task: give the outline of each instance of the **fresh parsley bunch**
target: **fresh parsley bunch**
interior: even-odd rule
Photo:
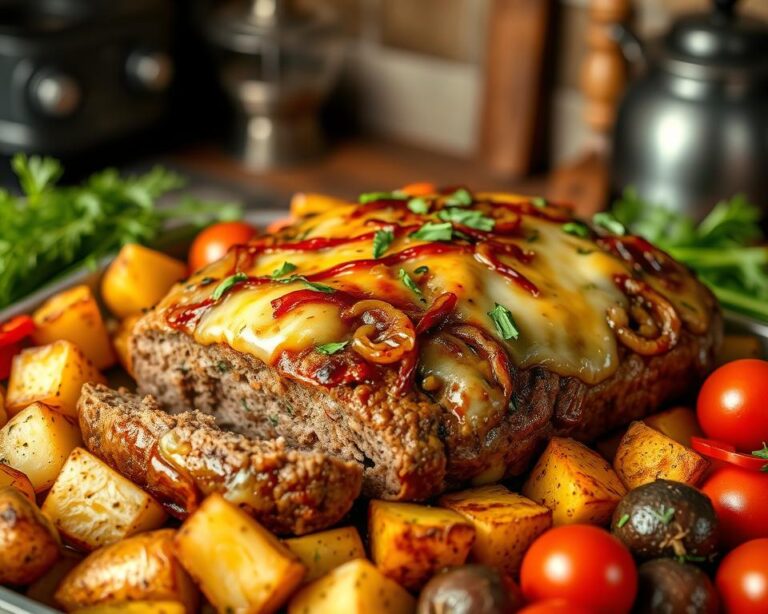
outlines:
[[[234,219],[240,216],[240,208],[228,204],[204,202],[184,197],[173,207],[156,207],[158,197],[184,186],[184,180],[178,175],[158,166],[144,175],[125,177],[110,169],[94,174],[79,186],[57,186],[63,170],[59,161],[50,158],[28,157],[18,154],[12,160],[12,166],[24,195],[17,196],[0,189],[0,309],[38,288],[50,280],[78,266],[86,264],[95,265],[99,258],[118,249],[126,243],[149,243],[156,239],[168,220],[178,220],[201,226],[215,219]]]
[[[637,234],[644,237],[695,271],[703,282],[710,287],[722,304],[730,309],[768,322],[768,246],[759,224],[762,212],[742,195],[718,203],[706,217],[698,224],[690,217],[674,212],[665,207],[642,201],[634,189],[627,189],[620,200],[614,203],[612,212],[616,219]]]

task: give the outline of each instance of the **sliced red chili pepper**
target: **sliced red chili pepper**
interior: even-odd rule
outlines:
[[[23,349],[25,340],[33,333],[36,327],[32,318],[27,315],[20,315],[9,320],[0,325],[0,379],[4,379],[9,376],[13,358],[17,354]]]
[[[424,313],[416,327],[416,333],[419,334],[426,332],[438,325],[445,323],[448,317],[454,310],[457,303],[457,297],[455,293],[447,292],[438,296]]]
[[[697,437],[691,437],[691,447],[698,452],[708,457],[716,460],[733,464],[746,469],[757,471],[764,471],[768,464],[767,460],[736,451],[735,447],[729,444],[715,440]]]

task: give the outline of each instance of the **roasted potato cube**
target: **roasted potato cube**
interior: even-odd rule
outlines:
[[[299,559],[306,566],[308,571],[304,578],[305,583],[314,580],[346,562],[358,558],[366,558],[365,549],[356,527],[349,526],[284,540],[283,542]]]
[[[188,613],[195,612],[199,599],[197,590],[175,556],[173,541],[176,529],[162,529],[132,536],[91,553],[64,578],[55,594],[55,599],[68,611],[89,607],[108,605],[137,600],[152,601],[171,601],[183,604]]]
[[[274,536],[246,513],[216,493],[206,498],[198,510],[185,521],[175,539],[176,553],[181,563],[198,584],[208,599],[219,612],[268,613],[276,611],[301,582],[306,570],[297,557]]]
[[[168,601],[132,601],[112,604],[104,604],[76,610],[75,614],[185,614],[185,609],[184,605],[178,602]]]
[[[33,503],[36,503],[35,491],[28,477],[23,473],[4,463],[0,463],[0,487],[13,486],[18,490],[28,499]]]
[[[45,573],[53,564],[59,556],[59,542],[55,530],[47,518],[19,491],[13,487],[7,486],[0,489],[0,584],[24,585],[33,582]]]
[[[36,493],[47,490],[54,482],[71,451],[82,443],[79,428],[71,420],[41,403],[34,403],[14,416],[0,431],[0,461],[25,474],[31,483]]]
[[[700,437],[704,435],[698,423],[695,412],[689,408],[681,407],[675,407],[650,416],[642,420],[645,424],[655,429],[679,443],[690,448],[691,442],[691,437],[695,436]]]
[[[34,402],[40,402],[65,415],[78,419],[76,406],[82,385],[88,382],[99,383],[106,383],[105,378],[86,357],[80,349],[69,341],[61,340],[45,346],[29,348],[14,357],[8,386],[7,403],[9,413],[14,414]]]
[[[614,460],[614,467],[619,477],[629,490],[658,479],[666,479],[694,485],[698,484],[709,466],[709,462],[697,453],[658,431],[641,422],[633,422],[622,439]]]
[[[394,581],[384,575],[367,559],[355,559],[333,570],[326,575],[302,588],[292,599],[288,606],[288,614],[410,614],[415,611],[416,601],[408,592]]]
[[[187,275],[187,265],[162,253],[137,244],[126,244],[121,250],[104,274],[101,284],[102,298],[111,312],[119,318],[141,313],[144,309],[154,306],[169,291],[173,284]]]
[[[107,330],[97,303],[88,286],[80,285],[63,291],[53,296],[34,312],[33,318],[37,328],[33,334],[32,339],[36,345],[45,345],[60,340],[73,342],[98,369],[105,369],[115,364],[115,356]]]
[[[373,500],[369,503],[369,531],[372,560],[383,574],[409,589],[418,589],[430,579],[440,568],[464,564],[474,540],[475,531],[471,523],[462,516],[450,510],[407,503]]]
[[[63,549],[59,559],[39,578],[27,587],[26,596],[33,600],[58,610],[60,605],[55,598],[55,593],[63,578],[83,560],[82,556],[68,549]]]
[[[497,484],[484,486],[445,495],[438,501],[441,505],[453,510],[468,519],[475,527],[476,537],[471,553],[472,560],[490,566],[499,568],[510,574],[516,574],[519,570],[523,556],[529,545],[542,533],[552,526],[552,514],[551,510],[534,502],[519,494],[509,491],[506,487]]]
[[[522,489],[522,494],[551,509],[555,526],[577,523],[604,525],[608,523],[615,508],[627,491],[608,462],[596,452],[572,439],[555,437],[549,443],[530,474]]]
[[[113,344],[119,361],[122,366],[128,373],[132,375],[132,366],[129,342],[134,326],[141,316],[137,314],[127,317],[119,322],[116,329],[113,334]]]
[[[66,543],[80,550],[90,551],[137,533],[158,528],[164,523],[166,516],[161,506],[148,494],[93,455],[82,448],[74,448],[44,502],[42,509],[52,520]]]

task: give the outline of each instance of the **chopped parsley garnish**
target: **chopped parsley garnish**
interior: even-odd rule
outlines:
[[[421,290],[411,276],[402,268],[399,271],[399,277],[405,286],[419,296],[423,295]]]
[[[513,339],[514,340],[518,339],[519,335],[519,331],[509,309],[497,303],[494,309],[487,313],[493,321],[498,332],[505,340]]]
[[[768,460],[768,445],[763,441],[763,449],[754,451],[751,454],[756,457],[762,459]],[[761,467],[761,472],[768,472],[768,463]]]
[[[630,519],[630,515],[628,514],[624,514],[619,520],[617,523],[617,528],[622,528]]]
[[[662,504],[658,512],[652,509],[649,510],[651,514],[659,520],[662,524],[667,525],[671,522],[675,514],[675,509],[671,507],[667,508]]]
[[[610,232],[617,235],[626,235],[626,229],[624,225],[616,219],[615,215],[604,211],[596,213],[593,217],[593,223],[598,226],[604,228]]]
[[[320,353],[326,355],[332,355],[342,350],[348,345],[349,341],[343,341],[341,342],[333,342],[322,344],[316,346],[316,350]]]
[[[548,203],[546,199],[542,197],[535,197],[531,199],[531,204],[537,208],[543,208],[547,207]]]
[[[452,225],[448,222],[444,223],[434,223],[428,222],[423,225],[416,231],[410,235],[413,238],[428,241],[450,241],[452,237],[453,231]]]
[[[297,282],[302,282],[311,289],[319,292],[328,293],[332,293],[335,291],[333,287],[327,285],[309,281],[307,278],[301,275],[291,275],[291,276],[279,279],[275,279],[275,282],[287,284]]]
[[[580,222],[567,222],[561,226],[563,231],[569,234],[580,237],[585,238],[589,236],[589,228],[584,224]]]
[[[444,199],[444,207],[463,207],[471,205],[473,201],[472,195],[466,188],[460,188]]]
[[[373,240],[373,257],[377,259],[381,257],[386,251],[394,240],[394,232],[390,229],[381,229],[375,232]]]
[[[239,272],[224,279],[215,289],[212,295],[212,299],[216,301],[220,300],[224,294],[225,294],[236,284],[248,279],[248,277],[245,273]]]
[[[291,263],[286,261],[277,269],[273,271],[270,277],[274,279],[287,275],[291,273],[297,269],[297,266]]]
[[[429,271],[429,267],[425,265],[424,265],[417,267],[414,271],[414,273],[419,275],[427,273]]]
[[[439,219],[444,221],[453,222],[472,228],[485,231],[492,231],[495,225],[495,220],[486,216],[481,212],[476,210],[466,209],[451,208],[441,210],[438,214]]]
[[[538,241],[540,237],[540,232],[536,229],[532,229],[530,233],[526,236],[526,242],[531,243]]]
[[[366,204],[382,200],[404,200],[408,197],[404,193],[397,191],[391,192],[374,192],[359,194],[358,200],[360,204]]]
[[[408,200],[407,208],[413,213],[422,215],[426,214],[429,210],[429,204],[427,200],[421,197],[416,197]]]

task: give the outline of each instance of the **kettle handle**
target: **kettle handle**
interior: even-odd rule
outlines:
[[[632,65],[638,65],[643,69],[647,62],[646,53],[643,44],[639,38],[631,28],[625,24],[617,23],[611,27],[611,37],[619,46],[627,62]]]

